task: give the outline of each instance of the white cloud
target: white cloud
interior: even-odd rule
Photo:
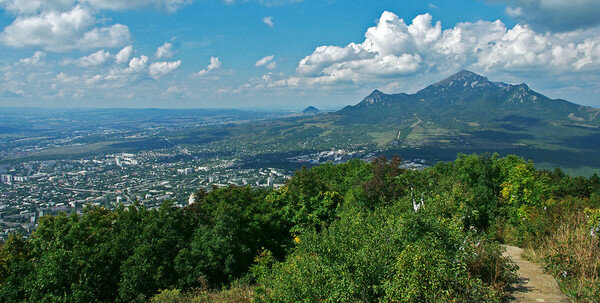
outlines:
[[[185,5],[191,3],[191,0],[0,0],[0,7],[14,14],[34,14],[46,11],[58,10],[61,11],[67,10],[77,5],[81,5],[89,7],[93,9],[108,10],[122,10],[137,9],[151,7],[161,10],[165,9],[170,12],[173,12]]]
[[[193,0],[0,0],[0,7],[14,16],[12,23],[5,27],[0,36],[0,41],[7,46],[17,48],[33,47],[53,52],[64,52],[76,49],[82,50],[119,47],[126,45],[132,38],[129,29],[126,25],[117,24],[102,26],[97,25],[104,19],[94,17],[107,9],[117,11],[150,7],[158,10],[172,12],[187,4]]]
[[[86,67],[97,66],[105,63],[109,60],[113,58],[113,55],[103,50],[100,50],[87,56],[81,57],[77,62],[78,65],[82,67]]]
[[[10,12],[14,14],[32,14],[39,13],[43,11],[60,10],[60,11],[67,10],[75,6],[76,1],[72,0],[0,0],[0,6],[5,10]]]
[[[124,63],[129,62],[130,59],[133,53],[133,47],[130,45],[125,47],[118,52],[115,57],[116,58],[116,62],[120,64],[120,63]]]
[[[177,86],[169,86],[166,92],[169,94],[179,94],[185,91],[181,88]]]
[[[55,11],[45,12],[39,15],[25,17],[21,16],[17,17],[12,24],[8,25],[0,35],[0,39],[5,45],[16,48],[33,47],[38,47],[47,51],[62,52],[74,49],[85,49],[120,46],[126,43],[130,40],[130,35],[129,28],[123,25],[117,24],[108,27],[96,28],[92,28],[98,21],[91,15],[89,11],[79,6],[77,6],[70,10],[65,12],[59,12]]]
[[[255,61],[255,66],[258,67],[267,65],[270,62],[274,59],[274,55],[270,55],[261,59],[256,62]]]
[[[192,95],[190,91],[185,87],[175,86],[169,86],[166,91],[166,95],[169,95],[178,97],[182,98],[186,97],[190,97]]]
[[[101,9],[116,10],[137,9],[147,7],[153,7],[157,9],[165,9],[170,12],[174,12],[183,6],[192,2],[191,0],[87,0],[92,6]]]
[[[170,43],[165,43],[157,49],[155,56],[157,59],[168,58],[172,57],[173,53],[172,52],[172,44]]]
[[[218,69],[221,68],[222,64],[219,59],[218,57],[211,57],[210,62],[210,64],[204,69],[198,72],[199,75],[204,75],[210,72]]]
[[[269,63],[266,66],[267,69],[272,70],[276,69],[277,67],[277,62],[273,61]]]
[[[272,16],[267,16],[262,19],[263,23],[264,23],[268,26],[272,28],[274,27],[273,18]]]
[[[565,31],[592,26],[600,24],[600,1],[596,0],[498,0],[509,5],[506,10],[507,14],[516,18],[519,22],[523,22],[544,30],[548,29],[560,31]]]
[[[32,66],[36,66],[44,64],[44,60],[46,56],[46,53],[41,51],[36,51],[32,57],[25,58],[18,61],[17,64],[27,65]]]
[[[499,71],[507,72],[538,71],[557,72],[600,71],[600,29],[596,28],[588,31],[576,31],[559,34],[538,33],[526,25],[517,25],[510,30],[501,21],[490,22],[484,21],[460,23],[453,28],[442,31],[440,22],[432,23],[432,15],[426,14],[417,16],[410,25],[391,12],[384,12],[376,26],[368,29],[361,44],[351,43],[345,47],[331,46],[320,46],[311,54],[300,61],[296,71],[305,84],[318,85],[330,85],[338,83],[355,83],[382,80],[394,77],[419,73],[446,73],[465,68],[474,68],[490,72]]]
[[[35,106],[45,102],[60,106],[77,106],[84,97],[88,105],[96,106],[102,104],[97,102],[109,102],[119,99],[113,106],[117,106],[126,99],[147,100],[153,96],[175,97],[174,93],[170,95],[164,93],[168,86],[187,87],[180,82],[169,82],[160,78],[171,73],[181,67],[181,61],[165,62],[153,62],[149,56],[142,55],[129,59],[125,67],[117,61],[117,56],[106,50],[100,50],[79,58],[72,59],[66,57],[52,58],[56,56],[46,58],[46,52],[39,51],[28,58],[21,59],[13,64],[0,65],[0,95],[18,97],[23,101]],[[121,52],[120,61],[124,60],[131,56],[133,49],[126,46]],[[75,68],[71,65],[86,67],[83,69]],[[158,81],[148,81],[149,77]],[[185,96],[184,92],[178,95]]]
[[[304,0],[258,0],[259,3],[266,6],[280,6],[284,5],[298,3],[306,1]]]
[[[132,58],[130,62],[129,63],[129,70],[133,72],[137,72],[145,70],[148,64],[149,59],[147,56],[141,55],[143,56]]]
[[[151,78],[156,79],[157,79],[174,71],[179,68],[181,64],[181,60],[177,60],[179,61],[167,62],[156,62],[151,64],[148,69],[149,74]]]
[[[274,6],[281,6],[289,4],[304,2],[306,0],[256,0],[257,3],[267,6],[271,7]],[[223,2],[229,5],[230,5],[236,2],[236,0],[223,0]],[[248,2],[252,0],[250,0],[242,0],[239,2]]]
[[[107,48],[120,47],[129,43],[130,39],[130,34],[129,29],[126,25],[116,24],[109,27],[95,28],[85,33],[83,38],[78,43],[76,47],[79,49],[89,49],[107,47]]]

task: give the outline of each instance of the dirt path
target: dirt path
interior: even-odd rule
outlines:
[[[570,302],[566,296],[562,294],[556,280],[550,275],[544,272],[542,268],[536,264],[523,259],[521,255],[524,251],[520,248],[511,246],[503,246],[507,249],[504,255],[510,257],[515,264],[519,266],[517,273],[519,277],[519,281],[509,289],[510,291],[509,302],[520,302],[527,303],[531,302],[566,303]]]

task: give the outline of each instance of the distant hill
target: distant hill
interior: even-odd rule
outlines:
[[[320,113],[320,110],[312,106],[310,106],[301,111],[302,116],[303,115],[316,115]]]
[[[464,70],[412,94],[385,94],[377,89],[355,105],[346,107],[338,111],[309,116],[299,115],[283,119],[251,123],[242,127],[234,127],[228,131],[241,146],[236,150],[247,150],[252,154],[272,154],[271,159],[281,159],[285,153],[309,150],[350,149],[378,150],[386,154],[398,154],[408,158],[423,158],[431,161],[452,160],[459,152],[468,153],[497,152],[501,154],[517,154],[536,161],[538,167],[553,168],[558,165],[572,173],[589,175],[600,170],[600,109],[580,105],[559,99],[552,99],[534,91],[525,84],[514,85],[501,82],[493,82],[478,74]],[[225,147],[229,144],[227,138],[219,138]],[[316,112],[310,106],[305,112]]]
[[[262,119],[244,123],[226,123],[162,132],[141,142],[127,142],[133,150],[159,148],[165,144],[167,137],[169,145],[192,145],[214,154],[235,155],[245,165],[252,163],[261,167],[291,166],[289,159],[295,155],[335,149],[360,150],[404,157],[424,159],[429,163],[454,160],[457,153],[474,153],[497,152],[502,155],[517,154],[533,160],[539,168],[553,168],[559,165],[571,174],[589,175],[600,171],[600,109],[580,105],[560,99],[552,99],[533,90],[525,84],[514,85],[501,82],[492,82],[485,77],[469,71],[461,71],[413,94],[387,94],[376,90],[359,102],[335,112],[322,112],[311,106],[301,112],[278,119]],[[114,147],[114,140],[100,138],[107,145]]]
[[[585,128],[597,128],[600,124],[600,110],[593,108],[579,105],[560,99],[553,100],[532,90],[525,84],[513,85],[500,82],[491,82],[487,78],[469,71],[464,70],[460,72],[410,95],[404,93],[389,95],[376,90],[355,106],[349,106],[337,112],[348,123],[387,123],[398,124],[410,119],[434,122],[444,127],[461,128],[470,128],[469,125],[477,124],[481,127],[498,127],[508,130],[523,130],[528,127],[539,124],[553,125],[574,125]]]

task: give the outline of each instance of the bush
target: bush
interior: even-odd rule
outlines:
[[[464,255],[445,250],[435,238],[425,238],[409,245],[401,252],[396,263],[393,277],[385,283],[385,301],[390,302],[498,302],[500,294],[488,285],[484,285],[481,280],[472,278],[469,274],[467,264],[460,258]]]
[[[487,272],[470,274],[467,252],[472,250],[462,245],[470,245],[457,227],[443,224],[430,216],[418,214],[399,214],[390,208],[371,213],[353,209],[345,211],[339,220],[320,233],[307,233],[302,236],[297,248],[284,262],[274,264],[271,271],[260,270],[259,283],[264,288],[261,299],[270,302],[368,302],[387,301],[410,302],[436,302],[453,301],[490,302],[497,301],[501,291],[481,279]],[[496,275],[500,280],[504,275]],[[502,263],[503,268],[511,270]]]

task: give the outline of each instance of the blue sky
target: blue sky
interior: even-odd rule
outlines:
[[[600,11],[600,1],[590,0],[398,1],[276,0],[0,0],[1,15],[0,22],[0,106],[218,108],[300,109],[309,105],[325,108],[333,108],[356,103],[372,90],[379,89],[389,93],[412,92],[462,69],[470,69],[494,80],[515,83],[526,82],[534,89],[554,98],[564,98],[580,104],[600,106],[600,18],[595,12]]]

